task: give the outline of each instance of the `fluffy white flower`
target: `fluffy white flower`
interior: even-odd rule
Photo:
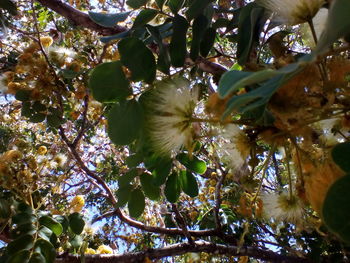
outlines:
[[[338,132],[334,133],[333,128],[336,130],[340,130],[340,132],[346,136],[350,135],[346,129],[341,129],[341,120],[339,119],[333,118],[331,119],[322,120],[312,125],[318,131],[320,135],[319,138],[322,143],[326,146],[330,147],[344,141],[344,137],[342,137]]]
[[[53,159],[53,161],[57,163],[57,166],[63,168],[65,165],[67,161],[67,156],[61,153],[57,154]]]
[[[320,8],[321,8],[325,1],[323,0],[260,0],[259,3],[277,15],[284,22],[293,25],[303,23],[308,21],[314,17]]]
[[[246,135],[238,126],[233,124],[229,124],[223,129],[222,136],[219,140],[220,147],[218,148],[218,152],[222,159],[230,168],[237,169],[241,168],[244,163],[250,154],[250,148],[251,150],[249,139]]]
[[[76,54],[77,53],[73,50],[67,48],[61,47],[54,47],[49,51],[55,52],[63,56],[67,57],[71,57],[73,58]]]
[[[163,154],[168,154],[174,151],[179,151],[184,146],[189,146],[192,142],[195,131],[195,127],[191,121],[194,115],[195,109],[198,102],[198,91],[191,89],[188,81],[182,78],[177,78],[173,80],[162,81],[154,91],[150,95],[146,103],[148,108],[150,111],[148,123],[149,123],[149,131],[151,143],[154,150]]]
[[[50,46],[48,49],[48,54],[50,58],[50,59],[57,60],[61,60],[65,61],[70,62],[75,58],[76,54],[77,53],[73,50],[62,47],[60,47]]]
[[[313,21],[313,25],[316,33],[317,38],[319,38],[321,34],[325,28],[327,19],[328,17],[328,12],[329,12],[327,8],[321,8],[315,16],[312,21]]]
[[[284,221],[292,223],[297,224],[301,221],[304,213],[304,211],[301,200],[295,196],[290,197],[290,195],[284,192],[279,194],[275,193],[266,193],[262,194],[261,198],[263,202],[263,208],[264,214],[266,218],[272,218],[278,221]]]
[[[329,12],[327,8],[321,8],[312,20],[317,39],[319,39],[322,33],[325,28],[328,15],[328,11]],[[302,27],[302,31],[301,32],[306,42],[309,46],[315,46],[315,41],[314,41],[310,27],[306,25]]]

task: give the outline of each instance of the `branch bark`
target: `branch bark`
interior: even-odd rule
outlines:
[[[230,246],[202,241],[197,241],[192,245],[185,243],[176,244],[161,248],[155,249],[150,249],[140,252],[111,255],[85,255],[85,263],[98,263],[102,262],[109,263],[143,263],[145,258],[147,257],[152,260],[172,256],[177,256],[192,252],[197,253],[204,252],[219,255],[233,256],[235,257],[246,256],[270,262],[297,263],[311,263],[311,261],[305,258],[294,256],[281,255],[272,251],[251,247],[243,247],[239,248],[236,246]],[[60,254],[54,263],[80,263],[80,256],[74,255]]]
[[[69,22],[76,26],[80,26],[94,31],[102,35],[111,35],[119,33],[126,31],[126,28],[117,25],[111,28],[102,26],[97,24],[92,20],[90,18],[86,13],[82,12],[59,0],[37,0],[39,3],[61,15],[69,20]]]

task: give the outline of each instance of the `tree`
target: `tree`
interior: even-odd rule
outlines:
[[[350,236],[349,224],[350,148],[349,38],[350,34],[350,2],[346,0],[260,0],[254,1],[170,0],[84,1],[43,0],[19,1],[5,0],[0,3],[0,18],[2,27],[0,86],[2,92],[0,126],[0,214],[1,262],[307,262],[344,262],[348,260]]]

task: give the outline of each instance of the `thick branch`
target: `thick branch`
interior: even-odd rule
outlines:
[[[126,28],[117,25],[112,28],[104,27],[95,23],[87,14],[82,12],[59,0],[36,0],[44,6],[52,10],[68,19],[73,25],[78,26],[84,27],[97,32],[102,35],[111,35],[123,32],[127,30]]]
[[[236,246],[228,246],[202,241],[196,241],[193,246],[187,243],[171,245],[163,248],[155,249],[149,249],[143,252],[129,253],[114,255],[85,255],[85,263],[98,263],[102,262],[109,263],[133,263],[144,262],[145,256],[152,260],[153,259],[160,259],[165,257],[182,255],[191,252],[195,253],[204,252],[218,255],[235,256],[237,257],[242,256],[246,256],[270,262],[297,263],[312,262],[307,259],[301,257],[280,255],[280,254],[267,250],[260,249],[252,247],[243,247],[239,248]],[[56,259],[56,263],[81,263],[79,255],[65,255],[60,256]]]

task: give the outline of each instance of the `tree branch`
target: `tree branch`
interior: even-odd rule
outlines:
[[[111,35],[123,32],[127,30],[126,28],[117,25],[111,28],[102,26],[97,24],[92,20],[90,18],[86,13],[82,12],[59,0],[36,0],[44,6],[52,10],[68,19],[73,25],[78,26],[84,27],[97,32],[102,35]]]
[[[131,226],[141,230],[153,233],[172,235],[179,235],[183,236],[184,234],[182,229],[174,229],[152,226],[148,226],[125,215],[120,208],[117,207],[117,200],[112,191],[103,179],[88,168],[84,163],[74,146],[69,140],[65,134],[63,127],[59,127],[59,133],[62,139],[66,144],[73,157],[74,157],[78,165],[88,176],[96,181],[104,190],[108,196],[109,201],[110,201],[115,209],[113,213],[112,211],[109,215],[115,215],[123,222]],[[218,235],[218,231],[214,229],[210,229],[208,230],[195,230],[189,231],[190,235],[194,237],[205,237]]]
[[[312,261],[305,258],[294,256],[281,255],[273,251],[250,247],[241,247],[239,250],[237,246],[229,246],[202,241],[197,241],[192,245],[185,243],[176,244],[161,248],[155,249],[150,249],[141,252],[112,255],[85,255],[85,263],[98,263],[102,262],[109,263],[142,263],[147,256],[150,260],[173,256],[177,256],[192,252],[197,253],[204,252],[219,255],[233,256],[237,257],[242,256],[246,256],[271,262],[296,263],[307,263]],[[74,255],[60,254],[54,263],[80,263],[80,256]]]

